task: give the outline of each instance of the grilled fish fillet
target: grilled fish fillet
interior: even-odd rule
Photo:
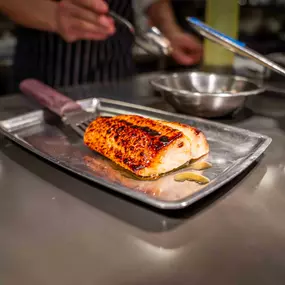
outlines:
[[[157,177],[162,174],[178,168],[192,159],[191,146],[191,141],[175,124],[175,128],[171,127],[167,123],[146,118],[136,115],[121,115],[113,117],[99,117],[91,123],[85,131],[84,140],[85,144],[90,148],[103,155],[122,167],[141,177]]]

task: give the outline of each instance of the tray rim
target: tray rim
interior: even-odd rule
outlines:
[[[223,123],[213,121],[197,117],[174,113],[161,110],[136,104],[123,102],[118,100],[108,99],[100,97],[91,97],[86,99],[75,101],[80,104],[95,99],[103,103],[108,103],[118,105],[122,107],[127,107],[154,113],[154,115],[158,114],[169,116],[173,116],[179,119],[193,120],[198,123],[200,122],[206,124],[222,128],[226,131],[232,131],[236,133],[239,133],[259,139],[259,144],[256,150],[228,169],[217,177],[214,182],[204,187],[202,190],[192,194],[182,199],[174,201],[168,201],[157,199],[156,197],[152,197],[142,192],[135,191],[123,186],[116,185],[101,178],[92,179],[92,175],[88,175],[87,173],[80,173],[65,163],[59,161],[51,156],[45,154],[18,138],[3,127],[3,124],[15,119],[35,113],[43,112],[43,109],[38,109],[0,121],[0,132],[5,136],[22,147],[42,158],[75,174],[105,187],[124,195],[162,210],[180,210],[189,206],[199,200],[212,193],[226,184],[244,171],[255,161],[261,156],[271,143],[273,139],[268,136],[241,128],[227,125]]]

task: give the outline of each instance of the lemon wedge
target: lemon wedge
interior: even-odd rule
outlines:
[[[177,174],[174,176],[174,180],[178,182],[183,182],[187,180],[188,181],[192,181],[196,182],[200,184],[206,184],[210,182],[210,180],[206,177],[197,173],[191,172],[184,172],[182,173]]]

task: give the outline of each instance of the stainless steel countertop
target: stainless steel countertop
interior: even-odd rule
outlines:
[[[155,211],[111,193],[58,169],[1,137],[0,142],[0,283],[7,285],[15,284],[40,285],[58,285],[157,284],[227,284],[260,284],[285,284],[285,203],[285,98],[266,94],[255,98],[250,98],[247,105],[248,109],[233,120],[223,120],[225,122],[265,134],[272,137],[273,141],[266,153],[257,164],[230,184],[185,211],[174,214]],[[70,96],[78,98],[98,96],[128,101],[171,110],[159,96],[153,95],[147,82],[147,77],[138,77],[133,80],[110,86],[95,86],[79,87],[68,91]],[[31,110],[36,107],[18,94],[0,99],[0,119],[5,118]]]

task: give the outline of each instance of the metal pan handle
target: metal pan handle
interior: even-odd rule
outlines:
[[[21,82],[19,87],[23,94],[33,97],[38,103],[47,108],[54,113],[62,117],[68,112],[76,111],[81,110],[81,106],[71,99],[67,97],[55,90],[41,82],[35,79],[26,79]]]

